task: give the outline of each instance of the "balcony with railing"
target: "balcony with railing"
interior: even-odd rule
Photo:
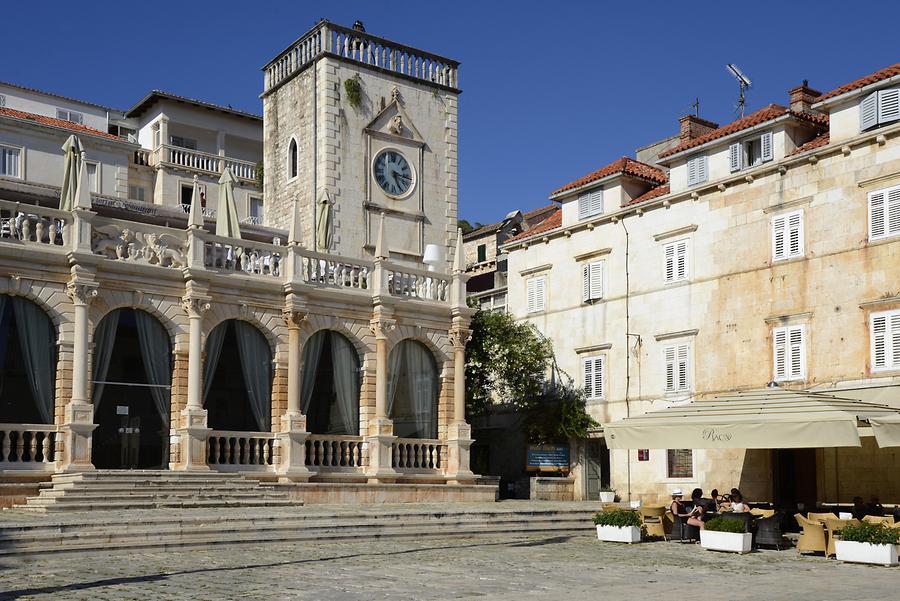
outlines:
[[[230,169],[234,176],[240,180],[248,182],[255,182],[257,177],[257,163],[202,151],[167,144],[163,144],[151,151],[147,159],[150,165],[174,168],[206,175],[216,176],[221,174],[226,168]]]

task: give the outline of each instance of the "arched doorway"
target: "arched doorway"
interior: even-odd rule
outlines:
[[[433,439],[437,438],[437,411],[439,391],[439,376],[436,363],[432,354],[424,344],[413,340],[403,340],[394,347],[389,355],[388,406],[388,413],[393,421],[395,435],[402,438],[416,438]]]
[[[96,468],[133,468],[158,469],[168,467],[169,439],[170,392],[172,369],[172,353],[170,336],[162,324],[154,317],[143,311],[125,308],[112,311],[103,318],[94,330],[93,344],[93,392],[94,420],[98,425],[93,434],[92,449],[92,461]]]
[[[273,370],[271,349],[264,335],[252,324],[239,320],[227,320],[216,326],[207,337],[204,370],[204,407],[208,410],[208,426],[215,430],[250,431],[270,432],[271,428],[271,401]]]
[[[307,430],[314,434],[359,435],[360,358],[352,343],[340,333],[329,330],[320,330],[310,337],[304,347],[303,362],[301,410],[307,418]]]
[[[56,329],[44,310],[36,304],[21,297],[0,294],[0,423],[25,424],[52,424],[54,420],[54,399],[57,356],[56,349]]]

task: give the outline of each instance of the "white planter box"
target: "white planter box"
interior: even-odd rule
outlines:
[[[752,533],[738,533],[711,531],[705,529],[700,531],[701,547],[710,550],[740,553],[742,554],[751,552],[752,548]]]
[[[834,540],[837,559],[845,562],[864,563],[888,566],[898,566],[898,545],[877,545],[850,541]]]
[[[612,542],[636,543],[641,541],[641,531],[640,527],[626,527],[604,526],[596,525],[598,540]]]
[[[615,491],[606,492],[602,491],[599,493],[600,501],[604,503],[611,503],[615,502]]]

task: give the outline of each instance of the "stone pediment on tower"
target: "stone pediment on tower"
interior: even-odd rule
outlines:
[[[404,109],[398,94],[393,94],[394,98],[386,105],[364,129],[366,133],[375,137],[393,140],[402,140],[409,144],[424,146],[425,142],[415,125]]]

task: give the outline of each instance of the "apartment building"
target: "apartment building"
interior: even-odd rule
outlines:
[[[585,392],[589,411],[602,425],[695,399],[772,386],[798,390],[856,391],[879,388],[881,400],[899,406],[900,364],[900,67],[899,63],[822,94],[805,82],[789,91],[784,105],[771,104],[723,126],[689,114],[681,119],[679,135],[650,152],[652,163],[624,157],[555,190],[550,196],[562,209],[548,221],[509,240],[502,248],[508,255],[509,312],[532,323],[553,341],[560,365]],[[900,481],[881,477],[894,466],[891,450],[879,450],[870,436],[860,448],[766,449],[608,449],[601,427],[594,438],[579,445],[575,497],[592,497],[602,476],[608,475],[621,497],[654,501],[667,497],[670,488],[741,488],[749,498],[787,502],[802,500],[848,501],[857,494],[900,495]]]

